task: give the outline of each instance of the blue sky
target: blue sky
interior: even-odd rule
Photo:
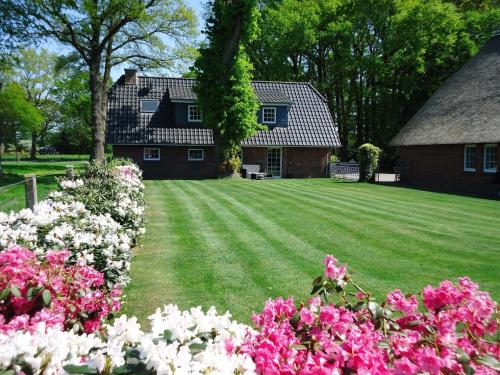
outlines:
[[[208,0],[185,0],[188,6],[194,9],[196,13],[198,18],[199,30],[201,31],[204,25],[204,21],[202,13],[204,4],[206,4]],[[69,50],[66,48],[61,48],[61,45],[53,41],[48,42],[42,45],[50,51],[56,53],[64,53]],[[123,73],[123,69],[127,66],[118,66],[112,70],[111,74],[113,80],[118,79]]]

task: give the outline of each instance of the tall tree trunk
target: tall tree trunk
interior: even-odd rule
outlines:
[[[104,161],[105,157],[104,149],[105,137],[105,116],[103,116],[103,108],[102,103],[103,97],[101,80],[99,78],[99,64],[96,66],[91,66],[89,82],[89,87],[91,95],[91,113],[92,135],[92,145],[90,159],[93,160]]]
[[[221,174],[221,167],[223,159],[222,151],[223,153],[221,142],[221,137],[218,131],[218,130],[213,129],[214,155],[214,175],[216,176],[220,176]]]
[[[361,71],[358,76],[358,82],[355,83],[356,88],[355,89],[355,94],[356,116],[356,146],[358,147],[364,143],[364,132],[363,109],[363,76]]]
[[[32,160],[36,160],[37,148],[38,139],[38,135],[36,132],[32,131],[31,134],[31,142],[30,159]]]

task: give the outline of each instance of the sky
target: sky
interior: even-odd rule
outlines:
[[[198,18],[198,27],[200,31],[202,30],[204,25],[203,12],[203,8],[204,4],[206,4],[208,0],[184,0],[188,6],[194,9]],[[50,41],[43,44],[43,47],[48,49],[49,51],[60,54],[65,53],[70,50],[66,48],[61,48],[61,45],[54,41]],[[113,81],[116,81],[123,73],[123,69],[127,66],[120,66],[113,68],[111,74]]]

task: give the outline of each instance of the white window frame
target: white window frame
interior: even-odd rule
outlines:
[[[277,108],[275,107],[262,107],[262,123],[265,124],[276,124],[277,110]],[[265,118],[265,111],[267,110],[272,110],[274,113],[273,120],[271,121],[266,121]]]
[[[475,165],[477,165],[477,146],[473,144],[469,144],[464,146],[464,157],[463,168],[465,172],[474,172],[476,171],[476,167],[472,168],[468,168],[467,165],[467,150],[470,149],[474,149],[476,154],[475,159]]]
[[[160,159],[160,148],[152,147],[144,147],[143,152],[143,160],[146,161],[159,161]],[[146,155],[146,150],[157,150],[158,152],[158,157],[156,158],[147,158]]]
[[[160,102],[158,99],[140,99],[140,106],[139,108],[141,113],[154,113],[158,110]],[[153,101],[157,103],[156,109],[153,111],[146,111],[142,109],[142,103],[147,101]]]
[[[188,161],[204,161],[204,150],[202,149],[188,149]],[[191,152],[192,151],[201,151],[201,158],[192,158],[190,154]]]
[[[202,119],[203,115],[201,109],[199,105],[188,105],[188,122],[192,122],[197,123],[202,122]],[[200,114],[200,118],[198,119],[193,119],[191,116],[191,109],[196,107]]]
[[[496,173],[497,171],[498,165],[494,168],[486,168],[486,158],[487,152],[486,152],[488,148],[492,148],[496,149],[497,157],[498,159],[498,146],[495,144],[486,144],[484,145],[483,158],[483,171],[486,173]]]

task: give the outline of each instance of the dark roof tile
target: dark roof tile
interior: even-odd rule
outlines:
[[[137,85],[125,85],[121,79],[114,85],[109,95],[107,121],[108,125],[107,141],[111,144],[122,144],[209,145],[213,144],[211,129],[200,128],[201,123],[189,128],[174,128],[169,126],[173,121],[173,115],[169,104],[170,100],[195,100],[196,97],[192,90],[194,80],[181,78],[139,77]],[[261,103],[288,104],[288,126],[271,128],[267,131],[261,131],[241,143],[245,146],[282,146],[317,147],[340,147],[337,131],[325,100],[309,83],[253,81],[253,86]],[[160,99],[160,104],[157,113],[139,113],[139,99]]]

